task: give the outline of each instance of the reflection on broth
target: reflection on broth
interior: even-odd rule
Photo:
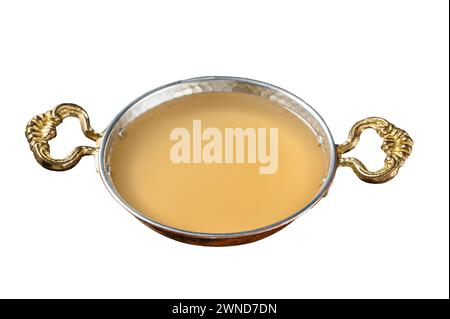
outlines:
[[[187,231],[214,233],[231,233],[251,230],[270,225],[290,216],[308,204],[318,192],[327,173],[327,157],[315,134],[301,119],[275,102],[256,96],[240,93],[201,93],[178,98],[162,104],[144,113],[131,123],[114,142],[109,161],[113,183],[121,197],[143,215],[162,224]],[[225,142],[226,128],[237,128],[250,133],[243,136],[243,144],[234,138],[231,149]],[[189,137],[189,144],[185,140],[176,151],[182,157],[173,162],[174,145],[181,142],[181,135],[174,137],[173,130],[177,128],[184,128],[183,134]],[[202,134],[209,128],[215,128],[214,144],[211,133],[204,139]],[[260,168],[268,168],[270,159],[272,168],[266,173],[261,173]],[[200,136],[195,137],[195,128],[200,123]],[[276,128],[276,150],[274,133]],[[186,159],[189,151],[189,161],[181,159]],[[265,140],[261,139],[264,130]],[[276,153],[276,170],[274,168]]]

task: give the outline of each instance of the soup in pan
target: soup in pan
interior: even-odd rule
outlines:
[[[166,236],[186,243],[211,246],[224,246],[248,243],[264,238],[280,230],[313,205],[328,191],[334,178],[337,167],[350,167],[361,181],[377,184],[386,182],[394,178],[412,152],[413,142],[408,133],[383,118],[371,117],[360,120],[351,127],[346,142],[336,145],[326,124],[317,112],[295,95],[268,83],[237,77],[207,76],[174,82],[148,92],[132,102],[117,115],[105,131],[98,133],[91,126],[87,112],[81,106],[71,103],[63,103],[44,113],[36,115],[27,123],[25,134],[31,150],[38,163],[49,170],[62,171],[72,169],[84,156],[95,155],[100,176],[110,194],[127,210],[146,225]],[[87,138],[96,142],[95,146],[77,146],[66,157],[58,159],[51,155],[49,141],[57,136],[57,127],[68,117],[78,117],[83,133]],[[383,167],[371,172],[359,159],[344,155],[356,147],[363,131],[374,129],[383,140],[381,148],[386,156]]]
[[[109,159],[111,177],[114,185],[123,200],[146,217],[162,224],[187,231],[207,233],[230,233],[254,230],[277,222],[287,218],[310,203],[318,193],[327,174],[329,161],[320,141],[312,129],[296,115],[273,101],[257,96],[234,92],[215,92],[189,95],[171,100],[149,110],[123,128],[114,142]]]

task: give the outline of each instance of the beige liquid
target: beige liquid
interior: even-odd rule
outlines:
[[[188,231],[214,233],[225,233],[247,231],[270,225],[290,216],[301,209],[311,201],[318,192],[327,173],[327,157],[311,129],[293,114],[276,103],[259,97],[240,93],[203,93],[182,97],[165,103],[148,111],[139,117],[128,126],[122,138],[117,138],[111,151],[110,164],[113,183],[122,198],[143,215],[165,225]],[[169,153],[175,142],[168,139],[173,128],[182,127],[192,130],[194,119],[200,119],[203,128],[214,127],[219,129],[223,132],[225,128],[278,128],[278,168],[275,174],[258,174],[258,163],[207,163],[176,164],[172,162]]]

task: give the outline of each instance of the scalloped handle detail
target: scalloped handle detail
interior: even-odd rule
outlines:
[[[348,139],[344,144],[337,145],[338,163],[339,166],[350,167],[361,180],[370,183],[383,183],[388,181],[396,176],[400,168],[405,162],[412,152],[413,141],[406,131],[398,128],[383,118],[371,117],[356,123],[350,130]],[[344,158],[342,155],[354,149],[358,142],[361,134],[364,130],[369,128],[374,129],[383,140],[382,149],[386,155],[383,168],[373,172],[367,169],[365,165],[359,160],[353,157]]]
[[[80,160],[83,156],[95,154],[98,148],[89,146],[78,146],[66,157],[62,159],[55,159],[50,154],[50,146],[48,142],[57,136],[56,127],[62,123],[65,118],[70,117],[76,117],[79,119],[83,133],[86,137],[94,141],[98,140],[103,136],[95,131],[91,128],[88,115],[84,109],[76,104],[68,103],[64,103],[57,106],[52,110],[34,117],[27,124],[25,133],[31,150],[37,162],[45,168],[50,170],[61,171],[67,170],[73,168]]]

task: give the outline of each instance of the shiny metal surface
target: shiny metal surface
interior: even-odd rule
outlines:
[[[320,115],[310,106],[302,100],[291,93],[270,84],[254,80],[234,77],[210,76],[196,78],[175,82],[158,88],[143,95],[131,103],[115,117],[104,133],[102,141],[99,148],[98,161],[99,172],[104,183],[111,195],[127,210],[142,222],[158,231],[172,238],[184,241],[192,239],[193,243],[208,245],[208,241],[221,244],[221,240],[230,240],[243,238],[243,242],[237,240],[235,244],[253,241],[264,237],[264,233],[270,234],[282,228],[291,222],[297,217],[305,212],[320,200],[325,194],[334,176],[337,165],[337,156],[334,142],[331,133]],[[298,211],[287,218],[271,225],[249,231],[233,233],[206,233],[192,232],[174,228],[157,222],[148,218],[132,207],[122,198],[113,185],[109,172],[109,155],[115,139],[119,136],[120,132],[135,119],[148,110],[167,101],[183,96],[194,94],[200,94],[205,92],[237,92],[255,95],[277,102],[280,106],[289,110],[301,120],[308,124],[317,136],[318,142],[322,144],[324,149],[328,155],[328,173],[318,193],[310,203],[304,207],[299,207]]]

